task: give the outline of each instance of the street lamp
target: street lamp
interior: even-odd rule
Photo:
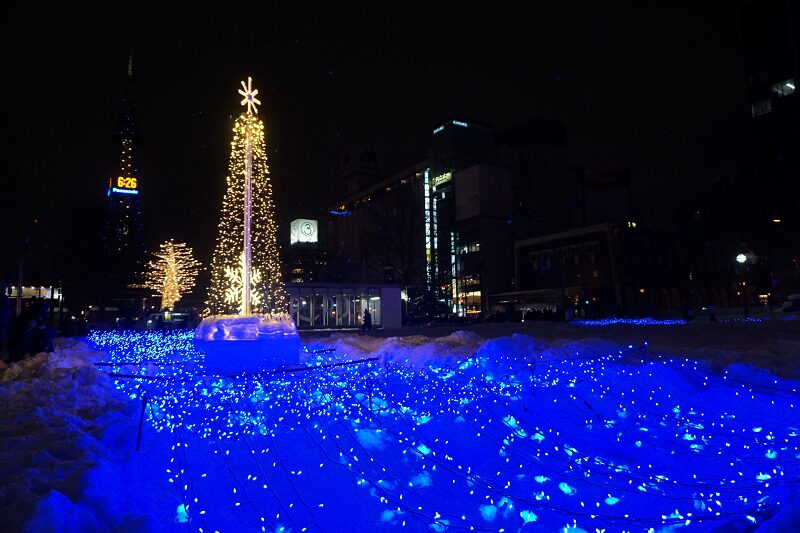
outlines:
[[[749,318],[749,312],[747,292],[746,282],[743,279],[743,272],[744,266],[747,261],[747,256],[743,253],[739,253],[735,258],[737,262],[740,266],[737,270],[739,274],[739,285],[743,299],[744,307],[744,314],[745,318]]]

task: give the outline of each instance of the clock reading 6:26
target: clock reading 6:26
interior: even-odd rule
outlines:
[[[117,187],[127,189],[137,189],[137,178],[133,177],[123,177],[121,176],[117,178]]]

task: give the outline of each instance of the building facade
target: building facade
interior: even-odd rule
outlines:
[[[399,284],[406,292],[412,313],[424,319],[440,316],[478,317],[490,307],[490,293],[510,291],[514,285],[513,243],[519,239],[576,226],[582,222],[581,170],[565,162],[564,153],[566,143],[563,126],[557,122],[535,119],[498,135],[490,126],[455,117],[432,129],[429,157],[402,171],[355,192],[330,208],[328,224],[331,241],[331,272],[341,280],[360,280]]]
[[[347,197],[328,209],[327,232],[329,255],[328,276],[331,281],[348,282],[391,283],[398,284],[410,293],[421,294],[424,287],[425,255],[423,227],[424,223],[424,181],[429,174],[427,160],[409,167]]]
[[[593,318],[624,315],[651,316],[663,312],[678,314],[689,308],[734,306],[738,304],[736,279],[733,264],[719,259],[724,256],[714,244],[687,236],[680,238],[673,234],[637,227],[634,222],[623,224],[604,223],[515,242],[515,263],[516,291],[492,296],[493,309],[504,311],[548,313],[556,317],[571,307],[578,316]]]
[[[761,186],[767,191],[800,191],[796,178],[800,165],[800,109],[795,86],[800,77],[800,6],[794,0],[758,0],[745,5],[742,10],[742,26],[744,61],[756,145],[757,169]],[[774,209],[780,210],[783,202],[775,195],[770,195],[769,199]]]
[[[770,293],[777,302],[784,301],[791,293],[800,293],[800,160],[800,97],[796,90],[800,75],[800,6],[795,0],[759,0],[746,3],[741,12],[744,62],[755,146],[756,186],[747,199],[748,210],[740,215],[747,218],[748,231],[743,236],[743,249],[754,255],[765,257],[769,262],[769,279],[763,290]]]

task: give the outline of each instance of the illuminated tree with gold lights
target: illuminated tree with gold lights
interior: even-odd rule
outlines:
[[[147,288],[151,289],[161,296],[161,309],[173,309],[176,302],[180,300],[182,295],[191,292],[200,268],[200,263],[194,259],[191,248],[187,247],[185,243],[175,243],[171,240],[161,244],[158,252],[153,252],[156,260],[148,262],[145,274],[145,284]]]
[[[274,204],[266,152],[264,125],[257,115],[260,102],[256,97],[259,92],[251,87],[252,81],[250,77],[239,92],[243,97],[241,104],[247,109],[235,120],[228,172],[226,179],[227,188],[224,195],[214,255],[212,261],[211,284],[206,311],[213,315],[245,315],[258,314],[281,315],[286,313],[286,295],[281,275]]]

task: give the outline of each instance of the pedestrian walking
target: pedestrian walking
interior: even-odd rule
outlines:
[[[371,314],[368,309],[365,309],[364,314],[362,329],[362,331],[371,331],[372,325],[372,319]]]

